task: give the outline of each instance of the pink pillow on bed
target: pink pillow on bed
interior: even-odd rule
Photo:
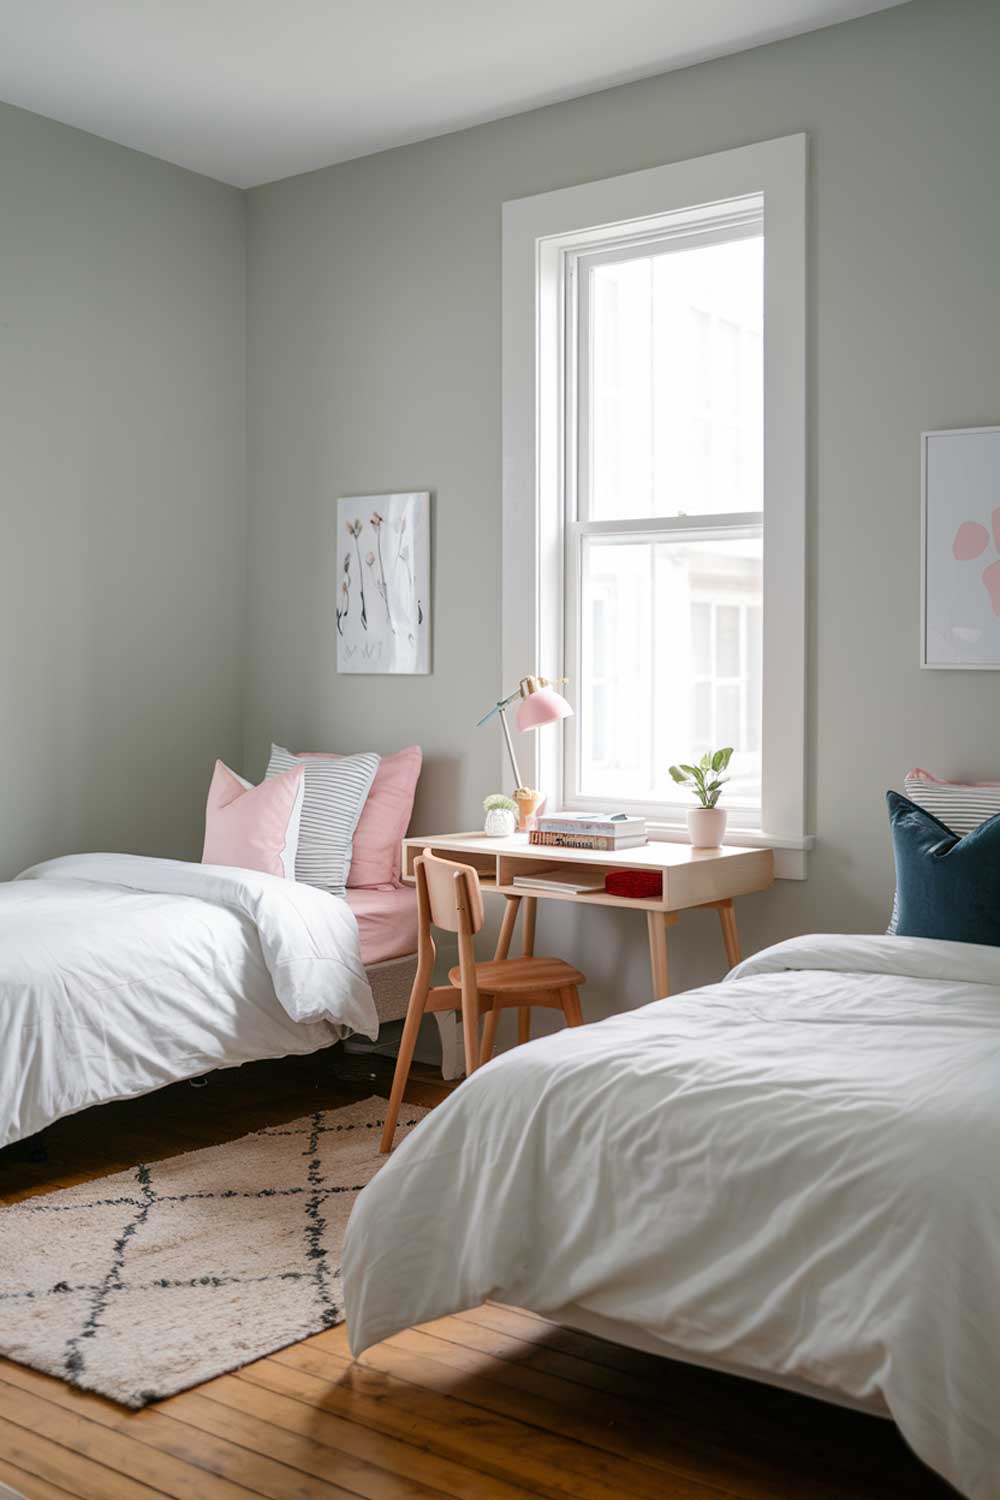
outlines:
[[[382,756],[353,837],[353,848],[347,885],[349,889],[391,889],[401,885],[401,843],[408,829],[422,761],[421,747],[414,745],[389,755]],[[296,752],[302,758],[341,758],[320,752]]]
[[[284,772],[255,787],[217,760],[207,799],[205,835],[202,863],[250,869],[295,880],[295,862],[304,789],[304,769],[300,767]]]

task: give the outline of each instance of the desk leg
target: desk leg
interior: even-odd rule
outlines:
[[[522,898],[517,896],[506,896],[505,901],[505,908],[502,923],[494,956],[494,961],[499,961],[507,959]],[[529,897],[529,904],[533,906],[535,901]]]
[[[647,920],[654,998],[661,999],[669,995],[669,972],[666,931],[668,914],[658,911],[647,911]]]
[[[523,898],[524,906],[522,953],[524,957],[534,957],[534,951],[537,905],[537,897],[527,896]]]
[[[718,910],[724,946],[728,965],[731,969],[741,962],[742,954],[732,898],[719,903]]]
[[[537,897],[524,897],[524,914],[522,938],[522,952],[525,957],[534,957],[534,950],[537,907]],[[518,1009],[517,1035],[519,1044],[529,1041],[531,1033],[531,1011],[529,1006],[523,1006]]]

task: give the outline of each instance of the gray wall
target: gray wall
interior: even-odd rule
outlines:
[[[244,197],[236,191],[17,110],[0,107],[0,497],[2,508],[0,700],[6,773],[0,786],[3,873],[64,850],[103,847],[197,856],[205,788],[215,754],[259,775],[271,735],[299,746],[391,749],[417,739],[428,754],[414,825],[418,832],[475,825],[498,772],[495,733],[473,727],[500,685],[500,210],[503,200],[805,129],[811,135],[810,775],[817,846],[807,880],[746,901],[740,916],[748,949],[807,928],[877,929],[889,907],[892,874],[881,793],[914,763],[952,775],[997,776],[998,678],[918,671],[918,434],[923,427],[1000,422],[998,169],[1000,28],[995,0],[914,0],[910,5],[785,43],[254,190],[249,196],[249,535],[244,537]],[[333,635],[335,496],[400,488],[432,488],[436,506],[434,674],[427,678],[337,677]],[[568,909],[544,912],[540,940],[587,970],[590,1013],[646,999],[649,985],[641,919]],[[717,975],[722,949],[705,914],[687,917],[671,936],[676,985]]]
[[[500,687],[500,213],[503,200],[802,130],[811,136],[810,279],[810,781],[817,846],[807,880],[746,901],[739,916],[748,949],[805,929],[877,929],[890,908],[892,879],[882,794],[914,763],[954,776],[1000,775],[1000,679],[993,675],[918,670],[918,435],[924,427],[1000,422],[1000,180],[1000,14],[994,0],[917,0],[872,17],[612,91],[253,190],[249,195],[250,372],[248,765],[259,772],[271,733],[302,746],[387,749],[418,739],[429,755],[414,828],[419,832],[477,825],[480,797],[495,787],[497,755],[491,732],[472,728]],[[435,674],[429,678],[337,677],[333,633],[333,502],[337,494],[421,487],[436,491]],[[641,918],[548,909],[540,941],[587,970],[590,1013],[646,998],[648,977]],[[678,985],[719,974],[722,954],[712,920],[698,913],[673,930],[672,955]]]
[[[0,730],[4,774],[0,780],[0,874],[8,876],[37,859],[81,849],[109,848],[198,858],[204,800],[214,756],[241,760],[241,664],[245,545],[245,204],[239,191],[9,106],[0,105]]]

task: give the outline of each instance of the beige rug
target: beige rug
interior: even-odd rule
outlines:
[[[202,1149],[0,1209],[0,1354],[135,1408],[217,1376],[344,1321],[339,1274],[342,1242],[354,1199],[385,1160],[377,1153],[386,1101],[375,1098],[262,1130],[226,1144]],[[405,1105],[396,1143],[428,1112]]]

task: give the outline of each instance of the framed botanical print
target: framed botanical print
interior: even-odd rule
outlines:
[[[336,619],[338,673],[424,674],[430,672],[430,492],[407,492],[391,494],[342,497],[337,502],[337,586]]]

